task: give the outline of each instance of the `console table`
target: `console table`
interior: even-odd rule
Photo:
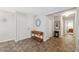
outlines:
[[[59,37],[59,31],[54,31],[54,37]]]
[[[37,31],[32,31],[32,37],[30,38],[32,38],[38,41],[38,42],[42,42],[43,40],[43,32]]]

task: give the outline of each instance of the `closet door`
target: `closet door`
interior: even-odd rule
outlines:
[[[17,23],[17,40],[20,40],[25,39],[30,37],[30,31],[31,33],[30,29],[30,26],[28,25],[31,25],[29,22],[28,16],[24,14],[20,13],[17,13],[16,17]]]

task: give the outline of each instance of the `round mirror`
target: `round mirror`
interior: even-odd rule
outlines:
[[[38,28],[41,24],[41,23],[40,19],[36,19],[35,23]]]

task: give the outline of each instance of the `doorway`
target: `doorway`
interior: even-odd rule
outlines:
[[[75,51],[76,46],[75,41],[75,10],[73,11],[69,11],[67,12],[71,14],[68,15],[65,14],[63,17],[63,29],[64,39],[64,43],[65,41],[64,46],[66,47],[65,50],[67,48],[70,52],[70,48],[72,51]],[[72,12],[73,13],[71,13],[71,12]]]
[[[63,29],[64,29],[64,33],[63,31],[64,35],[71,34],[69,35],[74,35],[74,31],[75,25],[74,27],[75,22],[74,24],[75,20],[75,14],[73,14],[67,17],[63,17],[64,24],[63,22],[64,26]]]

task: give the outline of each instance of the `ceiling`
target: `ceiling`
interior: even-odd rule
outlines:
[[[44,14],[53,13],[66,10],[71,8],[73,7],[0,7],[0,11],[1,10],[12,12],[19,12],[28,14],[32,14],[37,15]]]

